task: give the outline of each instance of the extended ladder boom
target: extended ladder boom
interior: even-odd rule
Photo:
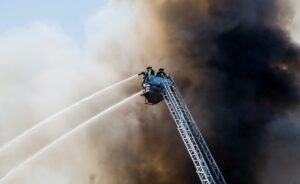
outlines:
[[[198,127],[182,97],[173,79],[168,77],[168,80],[164,79],[162,83],[163,83],[163,88],[162,94],[173,117],[176,123],[179,132],[190,155],[196,168],[196,171],[201,180],[202,184],[226,184],[226,183],[213,157],[212,156]]]

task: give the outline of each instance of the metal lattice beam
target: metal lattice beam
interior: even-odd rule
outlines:
[[[226,183],[214,159],[211,154],[207,145],[198,127],[182,97],[173,79],[171,79],[172,83],[171,85],[165,80],[163,80],[163,84],[164,88],[162,94],[174,120],[175,120],[179,133],[189,153],[196,168],[196,171],[202,183],[203,184],[226,184]]]

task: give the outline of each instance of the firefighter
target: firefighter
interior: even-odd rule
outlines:
[[[149,76],[150,75],[155,75],[155,72],[151,66],[150,66],[145,69],[147,70],[138,74],[139,76],[142,75],[145,77]]]
[[[155,72],[151,66],[150,66],[148,67],[147,67],[146,71],[147,75],[155,75]]]
[[[142,72],[138,74],[139,76],[142,75],[146,77],[150,75],[155,75],[155,72],[151,66],[147,67],[147,68],[145,72]]]
[[[138,74],[138,76],[143,75],[143,78],[142,87],[143,85],[146,81],[148,78],[148,76],[153,75],[155,75],[155,71],[153,70],[151,66],[150,66],[146,68],[146,71],[144,71]]]
[[[159,77],[160,77],[164,78],[166,75],[166,73],[165,73],[163,68],[160,68],[156,75]]]

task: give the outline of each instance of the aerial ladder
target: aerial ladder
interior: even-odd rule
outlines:
[[[149,68],[152,70],[152,68],[148,67],[146,72],[141,72],[144,76],[144,80],[142,84],[143,90],[143,96],[145,96],[145,103],[153,105],[158,103],[164,99],[177,126],[180,135],[196,168],[196,172],[198,175],[202,184],[226,184],[225,180],[212,155],[202,135],[183,98],[175,83],[174,79],[171,76],[167,75],[163,72],[158,75],[153,75],[153,72],[149,72]]]

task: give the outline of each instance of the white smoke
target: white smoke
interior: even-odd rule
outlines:
[[[142,58],[138,53],[142,53],[142,49],[154,47],[155,39],[146,44],[141,40],[146,36],[151,38],[155,36],[150,34],[144,35],[147,25],[143,26],[137,24],[137,13],[142,13],[129,3],[109,3],[85,23],[86,36],[84,45],[80,45],[62,31],[58,25],[53,25],[46,22],[33,22],[23,27],[18,27],[0,32],[0,64],[1,68],[0,79],[0,144],[3,144],[32,126],[36,123],[81,98],[122,79],[139,71],[142,66],[135,63]],[[98,181],[104,182],[108,179],[101,178],[96,156],[85,137],[84,131],[81,136],[74,137],[51,151],[37,162],[27,166],[17,175],[10,179],[10,183],[65,183],[79,184],[92,182],[94,171],[99,175]],[[38,134],[34,137],[24,146],[14,149],[6,154],[0,156],[1,163],[0,170],[1,176],[16,164],[16,160],[20,160],[41,146],[40,143],[48,142],[48,137],[55,138],[58,132],[65,130],[70,122],[61,120],[61,124],[55,125],[56,129],[43,130],[43,135]],[[96,109],[86,109],[79,113],[83,116]],[[114,99],[125,94],[117,94],[113,93]],[[15,152],[19,152],[15,160]]]
[[[292,39],[297,43],[300,44],[300,12],[298,11],[300,8],[300,2],[296,0],[291,0],[293,7],[293,18],[292,18],[290,30]]]

